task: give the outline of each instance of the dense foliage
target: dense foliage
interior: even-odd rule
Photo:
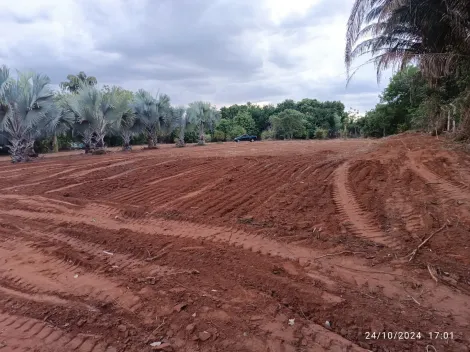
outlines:
[[[96,78],[81,72],[77,75],[68,75],[67,80],[60,84],[61,92],[53,92],[49,87],[50,79],[46,76],[29,73],[19,73],[16,80],[11,79],[9,69],[3,66],[0,70],[0,136],[7,145],[13,161],[26,160],[36,152],[45,152],[82,144],[87,153],[94,150],[103,151],[106,145],[122,145],[123,150],[130,150],[132,141],[139,143],[147,143],[149,148],[157,148],[160,142],[174,142],[181,148],[187,142],[204,145],[206,141],[226,141],[247,133],[266,139],[321,138],[338,136],[345,122],[350,119],[341,102],[323,102],[313,99],[304,99],[298,102],[288,99],[276,105],[261,106],[254,104],[234,105],[217,109],[210,102],[196,101],[184,106],[172,107],[170,97],[165,94],[153,95],[142,89],[134,92],[115,86],[98,87]]]
[[[348,118],[348,112],[347,114],[343,103],[336,101],[331,101],[321,102],[315,99],[304,99],[298,102],[288,99],[276,105],[267,105],[262,107],[249,102],[245,105],[234,105],[220,109],[222,118],[216,128],[217,135],[228,140],[232,139],[237,133],[232,132],[234,128],[241,127],[246,133],[256,135],[264,139],[269,138],[287,139],[296,138],[316,138],[316,129],[326,130],[327,135],[331,137],[335,137],[339,135],[344,123]],[[242,131],[239,128],[237,132]]]
[[[395,76],[382,97],[382,102],[361,121],[366,135],[383,135],[398,132],[409,127],[418,127],[438,133],[444,130],[454,133],[458,138],[470,138],[470,7],[467,0],[412,0],[406,1],[384,0],[355,0],[347,26],[347,41],[345,53],[345,60],[348,70],[355,59],[363,54],[372,54],[372,62],[376,63],[378,79],[382,71],[392,66],[404,71]],[[416,64],[417,68],[409,67],[410,64]]]

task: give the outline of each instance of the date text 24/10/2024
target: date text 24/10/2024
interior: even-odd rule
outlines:
[[[420,339],[441,340],[453,340],[454,336],[453,332],[427,332],[423,333],[419,332],[411,332],[404,331],[402,332],[365,332],[365,340],[377,340],[381,339],[396,340],[416,340]]]

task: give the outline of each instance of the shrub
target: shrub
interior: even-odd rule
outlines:
[[[238,136],[245,134],[246,134],[246,130],[241,126],[237,125],[234,125],[229,132],[228,139],[233,139]]]
[[[217,142],[221,141],[225,141],[225,134],[224,132],[219,130],[216,130],[214,131],[213,140]]]
[[[291,109],[287,109],[275,115],[270,116],[270,122],[276,138],[281,137],[285,139],[301,138],[305,138],[306,134],[306,126],[307,122],[304,114],[298,111]]]
[[[245,133],[251,134],[255,134],[257,133],[256,124],[252,117],[250,113],[246,111],[240,111],[235,117],[233,121],[235,125],[236,125],[240,126],[244,128],[246,132]]]
[[[199,138],[198,133],[196,129],[189,129],[191,130],[186,130],[184,134],[184,139],[186,143],[195,143],[197,142]]]
[[[92,155],[102,155],[107,154],[107,151],[104,149],[97,149],[99,150],[94,150],[92,153]]]
[[[270,129],[263,131],[261,134],[261,139],[264,140],[272,140],[274,138],[274,134],[272,129]]]
[[[328,131],[326,129],[318,128],[315,131],[315,138],[318,139],[325,139],[328,135]]]

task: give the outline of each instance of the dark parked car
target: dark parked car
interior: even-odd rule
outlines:
[[[248,135],[247,134],[239,136],[234,139],[235,142],[246,141],[254,142],[257,138],[257,136],[252,135]]]

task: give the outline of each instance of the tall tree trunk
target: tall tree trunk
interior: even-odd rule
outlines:
[[[204,124],[202,123],[201,122],[200,129],[199,144],[205,144],[204,131]]]
[[[154,145],[153,138],[150,137],[152,136],[148,136],[147,141],[149,150],[150,149],[154,147]]]
[[[57,135],[54,131],[53,140],[53,152],[56,153],[59,151],[59,147],[58,142]]]
[[[450,132],[450,127],[451,115],[451,111],[449,108],[447,119],[447,132]]]

